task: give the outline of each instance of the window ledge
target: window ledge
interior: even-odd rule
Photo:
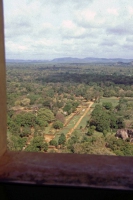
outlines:
[[[13,183],[20,183],[44,185],[65,186],[87,187],[98,188],[120,189],[125,190],[133,190],[133,157],[125,157],[93,155],[63,154],[50,154],[44,153],[22,152],[6,152],[0,159],[0,182]]]

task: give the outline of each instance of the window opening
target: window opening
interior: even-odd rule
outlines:
[[[101,8],[101,2],[98,7],[96,1],[81,1],[83,2],[69,0],[68,2],[63,1],[59,4],[54,0],[47,3],[44,1],[14,1],[10,2],[6,0],[4,1],[5,11],[5,35],[7,66],[7,107],[8,113],[7,128],[8,148],[12,150],[66,153],[84,153],[95,154],[118,155],[133,155],[132,139],[133,131],[133,119],[132,112],[133,106],[132,101],[133,96],[132,77],[133,73],[132,66],[131,52],[125,53],[125,48],[127,48],[127,44],[123,45],[121,51],[119,51],[119,46],[116,42],[120,40],[125,41],[125,33],[128,42],[131,39],[129,34],[120,27],[121,17],[123,18],[123,24],[127,19],[121,14],[125,8],[120,2],[117,4],[106,2]],[[129,17],[132,13],[132,8],[125,7]],[[114,15],[114,24],[109,23],[112,18]],[[122,56],[122,59],[116,58]],[[106,9],[103,9],[105,5]]]

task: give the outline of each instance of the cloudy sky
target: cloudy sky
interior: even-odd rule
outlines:
[[[51,59],[59,57],[75,57],[82,58],[86,57],[125,58],[133,58],[133,0],[3,0],[4,4],[5,30],[6,59]]]

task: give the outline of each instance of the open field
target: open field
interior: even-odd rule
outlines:
[[[87,113],[83,118],[77,127],[77,129],[80,129],[81,125],[83,129],[86,127],[86,122],[89,120],[91,115],[90,115],[93,109],[91,107],[90,109]]]
[[[91,105],[92,107],[93,102],[89,102],[88,105],[88,107],[82,109],[82,110],[77,117],[76,114],[73,119],[74,120],[70,122],[66,128],[70,127],[69,128],[69,131],[67,132],[67,136],[70,136],[77,128],[80,124],[83,119],[88,113],[90,109]]]
[[[119,98],[115,97],[102,97],[100,100],[100,104],[105,103],[103,102],[108,102],[112,103],[113,107],[117,106],[119,101]]]

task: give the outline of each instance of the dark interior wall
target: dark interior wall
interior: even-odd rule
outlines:
[[[5,57],[4,40],[4,36],[3,13],[3,2],[4,1],[0,0],[0,156],[3,155],[6,150],[6,128],[7,130],[6,121],[6,113],[7,115],[6,108],[6,76],[5,61]]]
[[[64,187],[44,186],[26,185],[20,184],[22,185],[16,184],[0,184],[0,199],[3,200],[35,200],[33,199],[42,200],[53,200],[51,199],[58,200],[93,200],[97,199],[104,200],[104,199],[111,200],[124,200],[122,199],[128,200],[132,199],[133,200],[133,191],[118,190],[100,189],[85,188],[69,187]]]

